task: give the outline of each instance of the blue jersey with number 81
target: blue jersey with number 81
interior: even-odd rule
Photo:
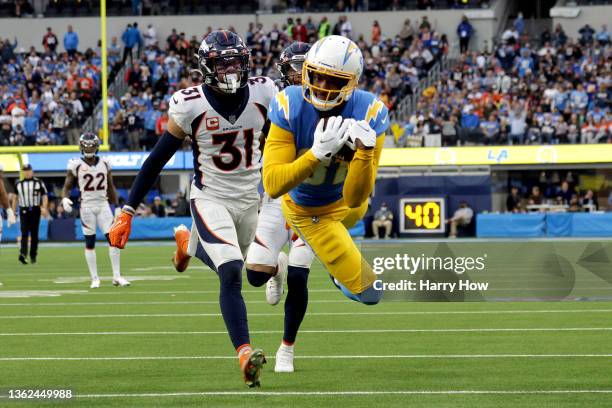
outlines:
[[[271,103],[268,112],[268,117],[271,122],[293,134],[297,155],[300,156],[312,147],[315,129],[320,119],[319,112],[309,103],[303,99],[301,86],[291,86],[278,93]],[[348,162],[336,157],[327,165],[320,164],[312,175],[288,193],[295,203],[304,206],[322,206],[338,201],[342,196],[342,191],[348,168]],[[352,118],[356,120],[366,120],[378,136],[383,137],[389,125],[388,112],[384,104],[371,93],[360,90],[355,90],[352,96],[345,105],[341,113],[342,118]]]

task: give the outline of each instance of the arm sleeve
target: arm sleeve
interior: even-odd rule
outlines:
[[[353,159],[350,163],[348,172],[343,189],[343,196],[346,204],[351,208],[358,208],[363,202],[367,200],[372,191],[376,177],[377,169],[385,139],[384,134],[379,134],[377,138],[377,143],[374,149],[369,150],[357,149]]]
[[[167,130],[156,144],[154,148],[143,164],[131,188],[127,204],[135,210],[152,186],[166,163],[170,160],[182,144],[183,140],[172,136]]]
[[[264,152],[263,182],[265,191],[273,198],[279,197],[291,190],[302,182],[313,173],[319,162],[310,150],[296,159],[296,154],[295,145],[292,133],[272,123],[270,129],[265,145]]]

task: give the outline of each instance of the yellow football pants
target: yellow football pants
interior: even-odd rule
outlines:
[[[347,228],[349,228],[362,218],[367,210],[367,201],[357,208],[351,209],[344,204],[342,200],[323,207],[302,207],[293,202],[289,196],[285,195],[282,201],[282,209],[286,220],[295,232],[310,245],[314,252],[330,273],[334,277],[353,293],[361,293],[372,285],[376,277],[370,266],[362,256],[350,235]]]

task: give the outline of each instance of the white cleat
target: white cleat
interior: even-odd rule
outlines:
[[[289,373],[294,372],[294,367],[293,363],[294,355],[294,346],[288,346],[282,343],[276,354],[275,363],[275,367],[274,371],[278,373]]]
[[[112,284],[115,286],[123,287],[130,286],[131,284],[128,280],[120,276],[121,277],[115,278],[112,280]]]
[[[100,287],[100,280],[99,278],[97,279],[93,279],[91,282],[90,288],[92,289],[96,289]]]
[[[288,262],[288,257],[284,252],[280,252],[277,263],[277,274],[268,280],[266,287],[266,301],[271,305],[276,305],[280,302],[284,289],[284,281],[287,274]]]

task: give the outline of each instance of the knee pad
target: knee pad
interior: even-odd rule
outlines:
[[[95,249],[96,235],[85,235],[85,243],[86,249],[91,250]]]
[[[301,244],[296,241],[290,250],[288,260],[288,264],[295,267],[309,269],[311,266],[314,257],[314,253],[310,247],[302,242]]]
[[[247,268],[246,273],[249,284],[255,287],[260,287],[264,285],[271,277],[271,275],[265,272],[251,270],[251,269]]]
[[[220,281],[221,287],[227,287],[236,286],[241,287],[242,279],[242,273],[243,261],[239,260],[233,260],[223,264],[218,267],[218,273]]]

